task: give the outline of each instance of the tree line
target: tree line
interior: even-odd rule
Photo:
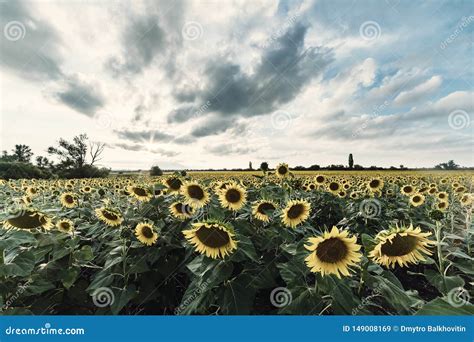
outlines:
[[[34,154],[28,145],[20,144],[15,145],[11,152],[4,150],[0,158],[0,178],[7,179],[30,178],[81,178],[104,177],[108,176],[110,170],[106,168],[100,168],[95,165],[100,160],[106,144],[90,141],[86,134],[81,134],[76,136],[70,141],[60,138],[56,146],[50,146],[46,151],[49,157],[39,155],[33,159]]]

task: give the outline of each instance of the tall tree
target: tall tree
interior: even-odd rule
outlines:
[[[267,172],[269,168],[269,166],[267,162],[262,162],[260,166],[260,168],[263,172]]]
[[[450,170],[454,170],[459,169],[459,165],[454,162],[453,160],[450,160],[446,163],[441,163],[435,166],[436,169]]]
[[[14,159],[19,162],[22,162],[29,163],[31,158],[33,154],[30,147],[26,145],[20,144],[16,144],[14,149],[12,149]]]
[[[60,166],[64,168],[75,167],[79,168],[84,166],[86,162],[86,157],[88,148],[87,143],[88,138],[86,134],[81,134],[73,138],[73,142],[69,142],[62,138],[61,137],[58,143],[59,147],[49,147],[47,151],[49,154],[54,155],[58,157],[60,161]]]
[[[348,161],[349,167],[349,169],[353,169],[354,163],[353,156],[351,152],[349,155]]]

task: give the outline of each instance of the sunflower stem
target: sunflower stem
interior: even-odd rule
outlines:
[[[440,273],[443,277],[444,280],[444,265],[442,255],[441,235],[441,226],[439,222],[437,220],[436,224],[435,237],[436,237],[437,245],[437,252],[439,268]]]

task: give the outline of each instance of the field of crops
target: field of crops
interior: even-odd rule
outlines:
[[[280,164],[273,173],[176,173],[157,177],[129,176],[84,180],[0,180],[0,307],[2,314],[158,314],[173,315],[204,314],[208,315],[253,314],[351,315],[474,314],[473,247],[473,174],[457,172],[434,173],[400,172],[291,173],[286,164]]]

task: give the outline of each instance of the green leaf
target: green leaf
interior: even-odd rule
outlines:
[[[118,295],[116,294],[113,302],[111,306],[111,310],[114,315],[118,314],[127,304],[127,303],[137,295],[137,293],[136,289],[134,285],[129,285],[126,289],[122,289],[118,291]]]
[[[73,254],[76,261],[77,262],[80,264],[85,264],[90,261],[94,259],[94,258],[91,246],[87,245],[85,245],[79,250],[74,252],[74,254]]]
[[[6,257],[3,265],[0,265],[0,276],[26,276],[30,275],[35,265],[35,258],[34,254],[30,251],[24,251],[17,255],[13,259],[9,260]]]
[[[224,314],[237,315],[247,315],[250,313],[253,306],[253,301],[255,296],[256,290],[248,285],[252,281],[252,277],[244,274],[232,280],[225,283],[225,290],[224,292],[222,309]]]
[[[430,269],[426,269],[424,273],[427,280],[442,293],[447,294],[451,289],[464,286],[464,280],[459,276],[443,276],[438,272]]]
[[[8,232],[8,235],[0,240],[0,249],[12,249],[24,244],[32,246],[36,246],[37,242],[36,238],[34,236],[31,232],[23,230],[13,230]]]
[[[27,283],[26,291],[28,295],[38,295],[43,293],[51,289],[55,288],[55,286],[52,282],[45,279],[39,278],[37,278],[32,281]]]
[[[66,289],[68,289],[73,285],[77,278],[81,270],[77,267],[71,267],[61,272],[61,281],[63,285]]]
[[[419,310],[414,314],[417,315],[463,315],[470,316],[474,315],[474,305],[467,303],[460,307],[456,307],[452,305],[444,298],[437,298],[427,303]]]

